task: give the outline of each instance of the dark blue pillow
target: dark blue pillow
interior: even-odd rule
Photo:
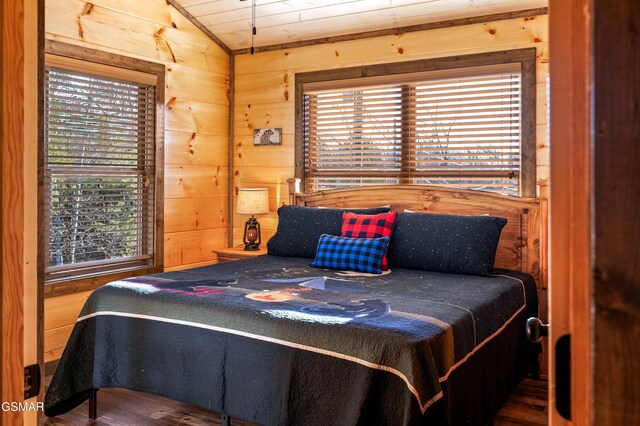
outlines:
[[[404,212],[397,215],[393,234],[390,241],[387,256],[389,267],[396,267],[448,273],[488,276],[492,274],[498,243],[502,229],[508,221],[504,218],[488,216],[467,216],[443,214],[417,213]]]
[[[279,220],[276,234],[267,243],[268,255],[315,258],[319,237],[323,234],[341,236],[343,216],[344,211],[365,214],[376,214],[388,212],[389,208],[385,207],[366,209],[349,209],[317,208],[285,205],[278,209]]]
[[[389,237],[385,236],[377,238],[357,238],[341,237],[324,234],[319,237],[316,256],[311,266],[330,269],[354,271],[379,274],[382,272],[382,260],[385,254],[389,241]]]

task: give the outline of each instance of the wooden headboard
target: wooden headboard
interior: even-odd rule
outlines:
[[[341,208],[350,207],[371,207],[390,205],[392,210],[400,212],[406,209],[418,212],[446,213],[468,215],[480,215],[487,214],[506,218],[508,222],[501,235],[495,262],[496,267],[522,271],[531,274],[539,285],[541,281],[540,254],[540,199],[506,196],[492,193],[425,185],[371,186],[327,190],[310,193],[301,193],[297,191],[298,187],[297,180],[290,179],[290,203],[310,207],[320,206]]]

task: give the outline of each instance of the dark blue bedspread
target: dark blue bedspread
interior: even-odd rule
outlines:
[[[182,271],[147,276],[115,282],[94,291],[84,307],[46,395],[46,414],[50,416],[66,412],[86,399],[91,388],[121,387],[164,395],[266,425],[305,424],[417,424],[458,422],[451,411],[449,379],[477,358],[503,356],[491,370],[477,373],[496,375],[501,388],[512,386],[522,375],[522,364],[515,356],[538,349],[523,342],[524,320],[538,311],[535,284],[527,274],[500,270],[494,278],[399,269],[382,276],[357,275],[309,267],[310,259],[267,256],[247,260]]]

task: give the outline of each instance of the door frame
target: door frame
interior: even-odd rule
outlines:
[[[2,180],[0,198],[0,304],[2,336],[0,340],[0,400],[8,402],[23,402],[24,310],[24,278],[23,274],[24,224],[24,199],[23,194],[24,174],[24,61],[25,49],[24,16],[24,0],[0,0],[0,100],[0,159]],[[22,425],[24,417],[22,412],[0,410],[0,425]]]
[[[549,425],[571,424],[557,413],[556,406],[556,386],[558,375],[556,369],[556,345],[560,336],[571,335],[570,348],[570,398],[573,424],[587,425],[592,423],[592,399],[591,331],[592,327],[591,310],[592,297],[591,260],[591,208],[592,196],[591,173],[591,12],[591,0],[550,0],[550,7],[550,157],[550,207],[549,306],[550,333],[549,356]]]
[[[44,295],[37,272],[38,257],[36,229],[39,225],[37,215],[37,156],[38,144],[43,138],[43,93],[44,0],[0,0],[0,82],[0,158],[2,181],[0,196],[0,233],[2,243],[0,247],[0,326],[2,333],[0,340],[0,357],[2,364],[0,375],[0,400],[4,402],[24,402],[24,367],[36,363],[43,369],[44,333]],[[43,411],[1,411],[0,425],[17,425],[42,423]],[[36,401],[43,401],[43,380],[41,380]]]
[[[640,223],[637,219],[640,214],[640,161],[638,101],[640,97],[640,63],[637,58],[640,41],[640,5],[637,0],[550,0],[550,79],[551,83],[550,148],[550,318],[551,326],[550,347],[549,416],[551,425],[568,424],[556,411],[555,404],[558,395],[555,345],[560,336],[570,334],[570,382],[572,424],[582,425],[603,424],[640,424],[640,405],[635,399],[640,393],[637,360],[640,356],[638,333],[640,326],[640,268]]]

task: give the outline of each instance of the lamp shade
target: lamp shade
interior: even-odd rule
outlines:
[[[248,214],[252,215],[261,214],[265,214],[269,212],[269,207],[268,188],[243,188],[238,190],[237,202],[236,209],[236,213],[241,214]]]

